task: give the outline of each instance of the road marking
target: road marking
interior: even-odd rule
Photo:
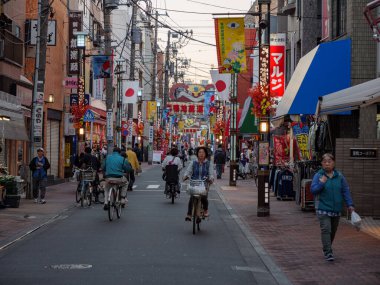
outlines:
[[[220,188],[225,191],[233,191],[237,190],[237,187],[233,186],[221,186]]]
[[[137,185],[133,185],[132,189],[133,187],[133,189],[137,188]]]
[[[161,186],[159,185],[149,185],[148,184],[147,189],[157,189]]]
[[[87,269],[92,268],[92,265],[88,264],[60,264],[56,265],[51,265],[50,267],[53,269],[66,270],[83,269]]]
[[[266,273],[267,271],[263,269],[255,267],[238,266],[232,266],[232,270],[241,271],[248,271],[262,273]]]

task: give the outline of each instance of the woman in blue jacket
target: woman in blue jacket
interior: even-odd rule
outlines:
[[[322,156],[322,169],[314,175],[311,187],[311,191],[315,197],[315,203],[316,213],[320,222],[321,233],[321,237],[325,259],[328,261],[333,261],[334,259],[332,248],[332,244],[337,230],[341,213],[343,206],[343,199],[350,212],[354,211],[354,208],[348,184],[344,176],[339,171],[335,170],[335,159],[333,155],[329,153],[327,153]]]

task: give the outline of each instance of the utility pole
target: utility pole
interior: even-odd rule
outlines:
[[[43,134],[44,118],[43,114],[44,102],[44,88],[45,76],[46,60],[47,38],[48,24],[49,4],[49,0],[38,0],[37,38],[36,41],[36,53],[33,91],[32,110],[32,120],[30,138],[31,136],[30,151],[29,155],[31,160],[35,154],[38,147],[43,147]],[[29,188],[27,198],[32,198]]]
[[[106,100],[107,118],[106,125],[107,147],[107,153],[109,154],[113,152],[113,143],[114,145],[113,136],[113,104],[114,98],[113,94],[112,77],[112,71],[110,77],[111,78],[106,78]],[[112,30],[111,21],[111,15],[112,9],[104,6],[104,21],[105,43],[105,53],[108,57],[112,54],[111,39]],[[111,64],[111,65],[113,69],[113,64]]]
[[[129,78],[131,81],[135,80],[135,62],[136,58],[135,57],[136,49],[135,45],[136,31],[137,9],[137,6],[133,0],[132,2],[132,21],[131,26],[132,24],[131,33],[131,44],[130,63],[130,74]]]
[[[156,9],[155,18],[155,33],[154,38],[153,57],[153,69],[151,81],[152,81],[152,100],[155,101],[156,99],[156,80],[157,74],[156,76],[157,70],[157,45],[158,35],[157,37],[158,29],[158,12]]]
[[[164,87],[163,106],[164,111],[167,107],[167,103],[169,95],[169,77],[170,61],[170,57],[169,59],[170,53],[170,29],[168,32],[168,37],[166,50],[165,61],[165,76]],[[166,121],[164,117],[163,119],[163,124],[164,128],[166,125]]]

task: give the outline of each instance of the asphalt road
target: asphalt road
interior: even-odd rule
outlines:
[[[110,222],[101,205],[94,205],[90,208],[73,208],[47,227],[42,228],[0,253],[0,284],[37,284],[41,285],[48,284],[103,284],[177,284],[240,284],[277,284],[223,203],[216,191],[212,189],[209,196],[210,204],[209,209],[210,219],[201,223],[201,231],[192,235],[192,224],[184,220],[187,208],[188,196],[183,192],[173,205],[164,195],[160,167],[154,167],[137,178],[135,190],[128,194],[129,205],[124,211],[121,219]]]

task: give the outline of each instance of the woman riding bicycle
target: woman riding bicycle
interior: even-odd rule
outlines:
[[[190,178],[193,180],[202,180],[206,178],[208,184],[212,184],[214,180],[214,174],[213,164],[208,159],[209,155],[206,147],[202,146],[196,149],[196,154],[198,161],[192,161],[188,166],[184,175],[183,180]],[[204,216],[208,218],[208,202],[207,195],[201,197],[201,200],[204,211]],[[187,215],[185,219],[187,221],[191,221],[191,217],[192,207],[193,201],[191,196],[190,198],[188,208]]]

